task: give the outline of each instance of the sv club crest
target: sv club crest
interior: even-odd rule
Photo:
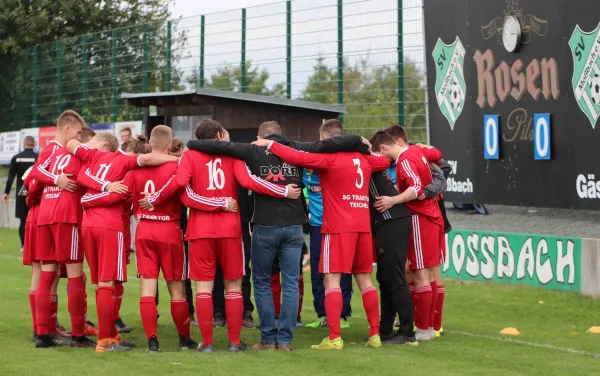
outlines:
[[[583,32],[577,24],[569,42],[572,53],[574,65],[572,80],[575,99],[581,109],[590,121],[592,128],[595,128],[596,123],[600,115],[600,35],[600,25],[594,30],[590,32]]]
[[[452,130],[456,121],[462,112],[464,107],[466,95],[466,85],[464,77],[464,59],[466,52],[458,36],[452,45],[445,45],[440,38],[437,42],[432,54],[436,67],[436,74],[435,93],[437,101],[441,111],[448,121]]]

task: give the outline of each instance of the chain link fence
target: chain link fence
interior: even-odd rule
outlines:
[[[407,126],[413,141],[427,140],[426,79],[422,0],[294,0],[225,12],[181,18],[164,23],[139,25],[92,34],[32,47],[22,57],[22,64],[18,65],[22,88],[17,104],[5,109],[12,129],[53,125],[59,112],[65,109],[80,110],[89,123],[105,123],[143,119],[140,110],[129,106],[119,98],[122,92],[142,92],[171,91],[207,87],[266,95],[273,95],[324,103],[344,103],[350,111],[342,119],[348,132],[369,136],[373,131],[391,124],[401,124]]]

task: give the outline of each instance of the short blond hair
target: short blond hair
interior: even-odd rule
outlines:
[[[83,128],[87,127],[86,123],[82,116],[77,113],[76,111],[72,110],[66,110],[61,113],[57,120],[57,127],[61,129],[68,125],[75,123],[79,123]]]
[[[108,145],[110,151],[113,152],[117,151],[119,147],[119,143],[117,139],[113,134],[106,132],[99,132],[93,137],[96,139],[102,142],[106,142]]]
[[[86,143],[93,138],[96,134],[92,129],[88,127],[84,127],[80,135],[81,143]]]
[[[172,132],[171,128],[165,125],[156,125],[152,130],[150,136],[150,140],[149,142],[152,149],[156,149],[163,150],[168,148],[173,139]]]

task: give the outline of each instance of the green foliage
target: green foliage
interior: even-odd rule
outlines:
[[[396,123],[398,116],[397,84],[398,74],[396,66],[383,65],[371,68],[368,59],[364,59],[352,65],[345,63],[343,72],[344,84],[344,101],[350,113],[344,116],[344,124],[348,131],[368,137],[375,131]],[[403,125],[408,128],[411,139],[417,141],[426,140],[426,114],[425,91],[425,77],[419,70],[414,62],[405,59],[404,68],[404,100],[405,120]],[[326,66],[323,58],[318,58],[315,64],[307,85],[301,93],[300,99],[316,102],[333,104],[337,103],[338,83],[337,66]]]
[[[270,76],[269,72],[264,68],[262,69],[258,66],[253,66],[252,61],[246,61],[246,93],[263,95],[280,96],[284,96],[286,88],[284,82],[276,83],[270,90],[266,84]],[[241,91],[241,67],[229,65],[217,68],[217,73],[211,75],[205,84],[206,87],[214,88],[222,90],[233,91]],[[199,72],[194,72],[187,80],[192,86],[199,87]]]
[[[142,91],[143,60],[142,25],[148,23],[149,67],[149,86],[151,90],[165,87],[166,49],[166,34],[165,29],[170,0],[130,0],[126,2],[115,1],[47,0],[26,1],[0,0],[0,5],[4,11],[0,13],[0,92],[3,99],[3,109],[8,119],[0,125],[0,129],[16,129],[31,126],[33,45],[37,45],[38,63],[37,67],[38,125],[43,126],[53,124],[60,110],[70,108],[81,111],[83,107],[83,35],[88,33],[88,91],[90,108],[86,115],[87,122],[107,122],[112,120],[112,101],[113,65],[112,32],[99,32],[110,29],[118,29],[116,35],[118,39],[116,56],[119,91]],[[123,102],[119,102],[120,120],[140,116],[139,110],[125,107]],[[56,84],[59,63],[61,75],[61,98],[59,106]],[[171,74],[174,90],[177,86],[182,74],[175,69]],[[181,33],[173,45],[185,43],[185,33]],[[58,60],[56,40],[60,40],[60,64]],[[131,24],[140,26],[125,28]]]

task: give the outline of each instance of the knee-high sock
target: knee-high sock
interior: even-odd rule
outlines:
[[[431,302],[432,296],[431,285],[428,284],[424,286],[416,288],[414,296],[415,318],[415,324],[418,329],[425,330],[429,329],[429,319],[431,307]]]
[[[444,302],[445,294],[445,289],[443,285],[438,285],[437,288],[437,302],[434,321],[434,328],[437,332],[441,329],[442,325],[442,314]]]
[[[240,344],[240,337],[243,319],[243,298],[241,292],[227,292],[225,297],[226,303],[226,316],[229,342],[238,345]]]
[[[115,312],[115,292],[113,287],[99,287],[97,291],[97,306],[98,324],[99,330],[98,339],[101,340],[115,337],[112,334],[114,324]]]
[[[156,304],[155,297],[151,296],[142,296],[139,301],[141,318],[146,337],[149,340],[152,336],[156,336],[158,339],[157,332],[157,308]]]
[[[68,283],[69,283],[68,306],[71,319],[71,328],[73,336],[79,337],[84,335],[85,315],[85,283],[82,275],[74,278],[69,278]]]
[[[171,314],[176,327],[179,334],[186,338],[190,338],[190,316],[188,304],[186,300],[182,299],[183,300],[172,300],[170,305],[171,309]]]
[[[370,327],[369,336],[378,335],[379,333],[379,301],[377,292],[376,288],[372,286],[361,290],[362,296],[363,304],[367,317],[368,322]]]
[[[36,316],[37,335],[46,335],[50,334],[49,322],[50,314],[50,290],[55,278],[56,272],[41,271],[40,280],[36,294],[35,304]]]
[[[213,314],[212,293],[201,292],[196,294],[196,307],[198,318],[198,322],[201,334],[203,338],[203,345],[205,346],[212,345],[213,337]]]
[[[329,339],[335,339],[341,336],[340,319],[343,306],[342,292],[340,288],[336,288],[332,289],[326,289],[325,294],[325,307],[326,317],[328,321],[329,329]]]

